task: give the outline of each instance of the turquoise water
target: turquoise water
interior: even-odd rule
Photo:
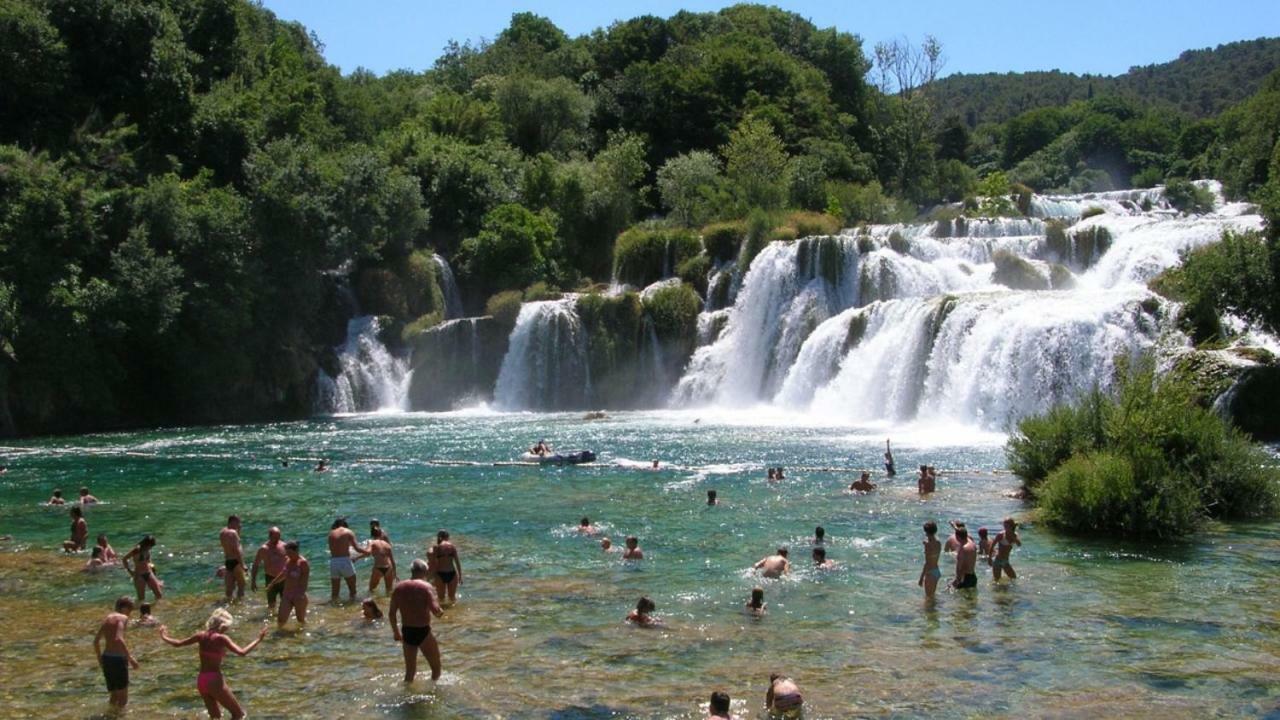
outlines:
[[[983,574],[975,599],[944,593],[935,608],[925,607],[918,587],[921,523],[929,519],[995,526],[1003,516],[1028,517],[1005,466],[1000,437],[952,428],[854,428],[799,424],[784,416],[704,417],[688,413],[618,413],[601,422],[575,415],[463,415],[374,415],[262,426],[184,429],[26,441],[0,451],[10,472],[0,477],[0,532],[14,537],[0,546],[0,606],[8,620],[0,651],[0,700],[14,716],[81,717],[106,709],[104,686],[90,652],[93,631],[114,597],[133,591],[123,571],[88,577],[76,571],[85,558],[62,558],[55,548],[68,532],[66,511],[40,506],[55,486],[72,496],[84,484],[106,503],[88,510],[91,537],[105,531],[121,554],[145,532],[158,536],[155,561],[168,593],[155,612],[177,635],[195,632],[221,596],[217,534],[229,512],[241,514],[249,553],[276,524],[313,560],[312,615],[305,632],[272,633],[253,656],[227,660],[227,677],[252,717],[575,718],[700,716],[712,688],[730,692],[737,715],[758,718],[769,671],[793,675],[805,693],[809,717],[1020,716],[1264,716],[1280,712],[1280,616],[1275,598],[1280,524],[1213,526],[1184,543],[1161,545],[1063,537],[1028,522],[1013,560],[1019,580],[995,586]],[[384,626],[364,627],[357,606],[329,606],[323,536],[339,513],[363,536],[369,516],[380,518],[405,567],[441,526],[450,529],[465,564],[459,603],[437,625],[446,672],[438,686],[401,684],[400,652]],[[152,630],[130,630],[143,669],[134,673],[130,711],[137,717],[194,717],[204,711],[195,689],[196,653],[162,646]],[[798,570],[788,579],[764,582],[770,612],[760,620],[741,612],[756,579],[748,568],[778,545],[789,545]],[[542,436],[561,449],[595,448],[602,460],[592,467],[550,468],[506,464]],[[900,476],[869,496],[844,492],[858,468],[878,470],[885,434],[893,435]],[[616,541],[637,534],[648,559],[628,565],[572,530],[585,514]],[[640,594],[654,598],[666,628],[642,631],[621,622]],[[827,528],[829,555],[842,565],[828,574],[808,568],[809,538],[818,524]],[[232,609],[239,621],[231,636],[247,642],[266,613],[260,595]],[[923,462],[940,468],[939,492],[927,500],[916,498],[912,468]],[[789,480],[771,485],[762,469],[787,466]],[[326,475],[309,471],[320,456],[334,463]],[[707,508],[706,489],[717,489],[723,505]],[[362,586],[370,565],[358,563]],[[655,457],[663,469],[643,469]]]

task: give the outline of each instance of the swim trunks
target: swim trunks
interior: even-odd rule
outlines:
[[[129,665],[126,657],[121,655],[104,653],[101,657],[101,664],[108,691],[113,692],[127,689],[129,685]]]
[[[234,571],[234,570],[240,562],[240,559],[236,558],[231,559],[226,559],[224,564],[227,571],[230,572]]]
[[[977,587],[977,578],[976,574],[970,573],[965,576],[962,582],[955,585],[955,589],[969,589]]]
[[[268,605],[275,605],[276,601],[282,594],[284,587],[284,582],[274,586],[270,585],[274,581],[275,576],[263,573],[268,587],[266,591]]]
[[[446,571],[440,570],[436,573],[442,583],[447,584],[451,584],[456,576],[456,571]]]
[[[1002,558],[996,558],[992,560],[992,568],[1003,568],[1007,569],[1010,567],[1009,558],[1000,559]]]
[[[402,627],[402,632],[403,644],[416,647],[421,645],[430,635],[430,625],[425,626],[406,626]]]
[[[330,578],[346,578],[355,577],[355,571],[353,563],[350,557],[334,557],[330,559]]]

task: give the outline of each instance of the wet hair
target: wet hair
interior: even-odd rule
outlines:
[[[774,468],[770,467],[769,469],[768,467],[768,479],[772,479],[776,478],[776,472]]]
[[[82,487],[78,490],[81,495],[85,495],[89,494],[89,490],[88,487]]]
[[[232,523],[240,521],[242,519],[237,515],[233,514],[233,515],[228,516],[227,524],[229,527]]]
[[[937,526],[936,522],[931,520],[924,523],[923,527],[925,534],[931,537],[937,533]]]
[[[785,558],[789,556],[789,550],[785,547],[778,547],[777,550],[777,554]]]
[[[367,598],[362,601],[362,608],[366,608],[371,609],[370,615],[371,615],[373,619],[382,619],[383,614],[376,601],[374,598]]]
[[[984,538],[988,535],[988,531],[986,527],[980,527],[978,530],[979,537],[984,537]]]
[[[815,560],[825,560],[826,556],[826,549],[820,546],[814,548],[812,554]]]
[[[714,712],[724,714],[730,711],[731,700],[729,695],[722,691],[715,691],[711,693],[710,702],[710,710]]]
[[[927,474],[928,470],[928,466],[923,464],[919,466],[919,469],[922,474]]]
[[[762,607],[764,596],[764,589],[761,587],[756,587],[752,589],[750,605],[756,608]]]
[[[638,544],[638,537],[633,535],[626,537],[625,541],[628,545],[633,543]]]
[[[636,606],[636,610],[641,613],[652,612],[656,610],[656,605],[651,599],[646,596],[642,596],[638,601]]]
[[[126,610],[132,610],[135,606],[134,600],[128,596],[121,596],[115,601],[114,608],[116,612],[122,612]]]
[[[583,516],[580,521],[580,527],[586,527],[590,525],[589,517]]]
[[[862,471],[860,477],[861,480],[869,480],[870,476],[870,472],[866,471]]]
[[[299,551],[300,546],[297,540],[292,540],[285,543],[285,547],[286,551],[292,551],[296,552]]]
[[[707,496],[709,501],[717,499],[717,491],[713,489],[707,491]]]
[[[781,673],[776,672],[772,672],[769,677],[770,677],[770,682],[771,684],[780,679],[784,677]]]
[[[153,535],[147,534],[140,540],[139,544],[140,548],[142,546],[151,547],[155,545],[156,541]]]
[[[149,603],[142,603],[139,608],[140,615],[145,617],[151,615],[152,605]]]
[[[56,497],[61,497],[62,495],[62,490],[60,489],[57,489],[53,490],[53,496]]]
[[[368,521],[371,527],[380,527],[380,521],[376,518],[372,518]]]
[[[966,529],[962,526],[956,528],[955,532],[955,536],[958,540],[963,541],[968,540],[968,533]]]
[[[815,538],[821,539],[825,537],[825,529],[821,526],[817,526],[815,529]]]
[[[447,530],[442,529],[437,532],[437,544],[444,541],[449,539],[450,535]]]
[[[232,616],[226,609],[219,608],[214,610],[208,619],[205,624],[205,630],[213,632],[222,632],[230,628],[234,621]]]
[[[1003,520],[1002,525],[1006,525],[1010,526],[1016,530],[1017,522],[1011,517],[1007,517]]]
[[[100,533],[97,537],[97,542],[102,543],[100,542],[105,542],[107,539],[107,535],[104,533]]]
[[[91,553],[91,557],[95,559],[101,558],[104,549],[100,546],[94,546]]]
[[[340,527],[346,528],[349,527],[346,517],[337,517],[330,528],[332,529],[336,529]]]
[[[424,559],[418,558],[413,561],[411,565],[411,577],[416,578],[427,576],[430,572],[428,563]]]
[[[73,506],[70,510],[70,514],[74,517],[80,518],[83,513],[80,507]]]

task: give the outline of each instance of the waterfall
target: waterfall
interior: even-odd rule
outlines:
[[[318,373],[315,406],[317,411],[323,413],[348,413],[405,409],[409,380],[409,367],[406,361],[393,355],[379,339],[380,324],[376,316],[360,316],[349,320],[346,341],[335,350],[340,371],[335,378],[323,370]]]
[[[433,259],[437,265],[440,284],[444,300],[444,320],[450,320],[461,318],[464,313],[460,294],[451,267],[445,259],[437,254],[433,254]]]
[[[1168,207],[1162,188],[1032,198],[1032,218],[955,219],[935,222],[868,226],[835,237],[773,243],[760,252],[748,270],[732,280],[741,286],[726,308],[709,303],[698,323],[698,346],[672,397],[675,405],[740,407],[765,402],[800,412],[852,422],[942,420],[1005,430],[1019,419],[1111,382],[1117,359],[1187,344],[1174,323],[1175,307],[1146,288],[1147,281],[1178,263],[1182,252],[1216,242],[1224,231],[1260,230],[1263,221],[1252,208],[1223,202],[1217,183],[1203,183],[1218,199],[1213,213],[1185,216]]]
[[[505,410],[553,410],[583,407],[590,396],[590,381],[586,357],[586,338],[575,310],[576,297],[569,296],[561,300],[525,303],[521,308],[499,371],[494,394],[495,406]]]

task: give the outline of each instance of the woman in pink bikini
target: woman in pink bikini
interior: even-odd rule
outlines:
[[[242,657],[247,655],[260,644],[267,632],[267,626],[263,627],[258,637],[243,649],[223,633],[234,623],[231,614],[223,609],[216,609],[207,621],[205,630],[182,640],[170,638],[164,625],[159,628],[161,638],[172,647],[180,647],[199,643],[200,669],[197,679],[197,688],[211,718],[221,718],[221,708],[226,708],[231,714],[232,720],[239,720],[246,715],[221,673],[222,662],[228,650]]]

